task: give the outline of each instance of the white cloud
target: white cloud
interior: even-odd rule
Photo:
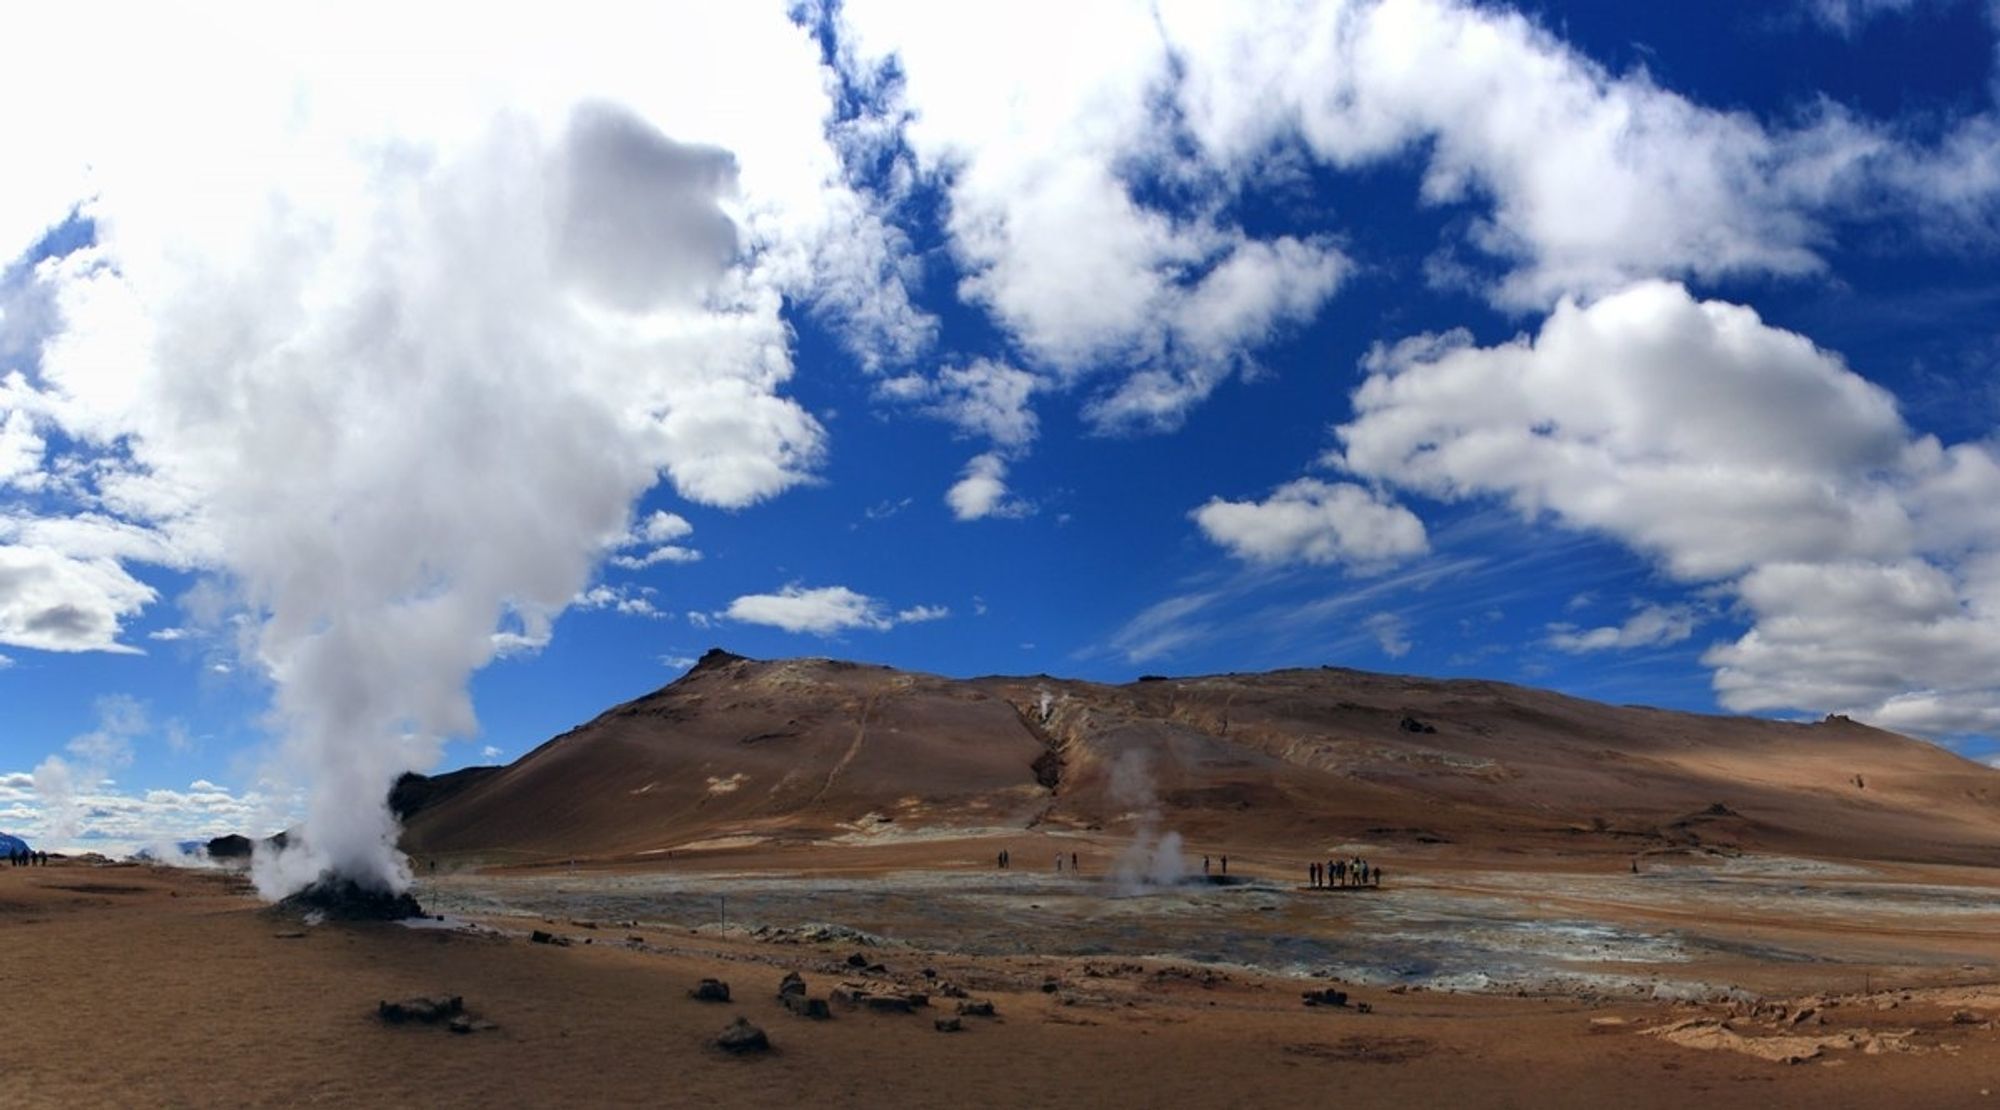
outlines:
[[[1216,497],[1189,514],[1209,539],[1243,560],[1266,563],[1344,564],[1366,568],[1379,566],[1428,551],[1424,525],[1412,512],[1352,483],[1330,484],[1306,477],[1281,486],[1263,502],[1231,502]]]
[[[1928,146],[1908,142],[1902,122],[1874,123],[1827,100],[1780,122],[1698,103],[1659,84],[1644,68],[1613,74],[1519,11],[1461,0],[1234,5],[1192,0],[1014,7],[975,18],[906,0],[853,0],[839,9],[844,68],[859,85],[889,94],[882,126],[898,131],[918,173],[944,187],[949,245],[965,272],[961,297],[988,310],[1037,363],[1072,381],[1097,369],[1123,373],[1088,411],[1106,427],[1171,426],[1281,326],[1313,317],[1352,266],[1333,241],[1251,235],[1227,216],[1233,201],[1265,191],[1277,164],[1299,157],[1343,173],[1410,158],[1421,168],[1421,201],[1463,210],[1430,266],[1511,309],[1544,309],[1564,295],[1599,295],[1643,278],[1817,273],[1835,222],[1855,217],[1931,229],[1939,236],[1996,232],[2000,169],[1992,112],[1965,119]],[[1909,0],[1808,0],[1808,10],[1829,26],[1848,27]]]
[[[1869,22],[1879,17],[1904,13],[1916,6],[1916,0],[1798,0],[1799,7],[1810,20],[1844,37],[1851,37]]]
[[[701,561],[702,555],[699,550],[670,544],[657,547],[642,555],[632,556],[614,556],[610,562],[623,569],[637,570],[663,563],[685,564]]]
[[[1757,617],[1755,627],[1737,641],[1710,649],[1703,661],[1716,668],[1715,683],[1724,705],[1749,711],[1798,707],[1847,713],[1886,727],[1927,733],[2000,732],[2000,614],[1993,553],[1988,553],[1951,571],[1920,559],[1875,563],[1831,561],[1823,564],[1777,563],[1755,569],[1738,583],[1743,605]]]
[[[983,436],[1002,448],[1023,448],[1035,439],[1039,422],[1029,403],[1034,394],[1048,386],[1033,374],[996,361],[980,359],[961,367],[946,367],[932,380],[914,374],[883,380],[876,391],[884,400],[920,406],[923,412],[952,424],[965,434]]]
[[[1934,734],[2000,727],[2000,520],[2000,460],[1987,444],[1944,445],[1908,431],[1891,397],[1800,336],[1766,325],[1747,307],[1695,300],[1678,286],[1651,282],[1584,305],[1564,301],[1533,338],[1481,349],[1461,337],[1423,337],[1376,351],[1354,400],[1355,419],[1336,429],[1344,449],[1329,460],[1358,474],[1445,499],[1503,497],[1522,515],[1609,535],[1656,559],[1679,581],[1720,584],[1752,622],[1744,636],[1705,653],[1722,705],[1736,711],[1787,709],[1845,713],[1889,727]],[[1574,650],[1676,642],[1692,631],[1669,608],[1614,628],[1557,631],[1556,646]]]
[[[1028,515],[1033,509],[1027,502],[1011,496],[1006,481],[1008,465],[1005,459],[995,451],[976,456],[968,462],[960,480],[947,490],[946,501],[958,521],[971,521],[991,517],[1010,518]]]
[[[626,570],[638,570],[664,563],[686,564],[700,561],[703,555],[698,550],[672,542],[692,534],[694,526],[677,514],[664,511],[655,511],[626,535],[619,545],[624,548],[652,545],[652,549],[641,554],[623,554],[612,556],[610,563]]]
[[[138,650],[117,641],[122,620],[154,601],[157,593],[109,558],[73,558],[46,547],[0,545],[0,644],[51,651],[104,651],[134,654]]]
[[[495,659],[506,659],[530,656],[538,653],[550,643],[550,637],[545,635],[532,635],[515,631],[500,631],[492,634],[489,638]]]
[[[889,110],[920,173],[938,178],[947,190],[949,246],[965,274],[960,295],[986,308],[1034,359],[1070,382],[1106,364],[1137,367],[1143,375],[1129,390],[1121,382],[1092,412],[1104,425],[1171,427],[1275,327],[1309,317],[1335,288],[1349,265],[1332,243],[1288,238],[1258,240],[1215,216],[1217,189],[1171,144],[1170,105],[1156,97],[1174,65],[1154,11],[1139,3],[987,13],[968,26],[967,13],[914,4],[860,2],[841,5],[839,21],[849,74],[881,90],[880,69],[893,55],[899,77]],[[1136,181],[1155,175],[1202,198],[1172,214],[1141,201]]]
[[[1700,622],[1694,610],[1687,606],[1645,605],[1620,625],[1583,629],[1567,624],[1549,625],[1549,644],[1561,651],[1576,653],[1671,645],[1687,640]]]
[[[632,538],[628,541],[629,545],[669,543],[684,538],[693,533],[693,526],[684,518],[674,513],[663,511],[655,511],[633,530]]]
[[[0,670],[6,669],[14,665],[15,661],[10,657],[0,654]]]
[[[187,840],[204,840],[231,832],[262,836],[289,825],[296,818],[295,806],[256,790],[238,794],[209,780],[195,780],[186,790],[154,789],[132,792],[74,771],[58,806],[38,801],[30,788],[43,774],[0,773],[0,820],[39,848],[52,851],[95,851],[116,857],[147,847]]]
[[[720,616],[735,621],[776,627],[788,632],[825,636],[852,629],[885,631],[899,624],[934,620],[949,615],[943,607],[915,606],[890,615],[883,602],[841,586],[806,588],[793,583],[772,594],[747,595],[736,598]]]
[[[501,758],[504,754],[500,748],[492,745],[486,745],[481,750],[480,754],[482,759],[492,761]]]
[[[1203,639],[1213,630],[1210,623],[1197,619],[1197,615],[1207,611],[1220,595],[1213,592],[1197,592],[1169,597],[1148,607],[1129,620],[1114,633],[1109,642],[1110,649],[1128,662],[1141,663],[1170,654],[1179,648]]]
[[[44,440],[37,432],[29,412],[17,409],[11,412],[0,410],[0,490],[10,485],[32,483],[41,470],[41,462],[46,445]]]
[[[1407,654],[1413,646],[1408,634],[1407,624],[1401,616],[1391,613],[1376,613],[1363,620],[1363,627],[1373,635],[1383,653],[1390,658],[1397,659]]]
[[[864,510],[864,516],[867,520],[874,521],[886,520],[900,513],[915,502],[910,496],[898,499],[885,499]]]
[[[574,607],[587,610],[600,610],[609,609],[625,615],[664,619],[668,614],[658,609],[651,600],[654,591],[651,587],[614,586],[599,583],[573,598]]]
[[[75,836],[94,812],[88,796],[102,784],[108,784],[110,774],[132,763],[132,742],[150,730],[146,705],[127,695],[108,695],[96,701],[97,728],[72,738],[65,746],[66,755],[49,755],[34,769],[32,783],[44,832],[61,840]]]
[[[1568,524],[1609,532],[1656,556],[1684,578],[1720,578],[1771,559],[1893,555],[1909,542],[1911,523],[1893,491],[1871,482],[1870,475],[1901,460],[1908,436],[1891,397],[1797,334],[1766,326],[1750,308],[1693,299],[1678,285],[1648,282],[1584,306],[1564,301],[1536,337],[1489,348],[1472,347],[1464,336],[1423,336],[1371,354],[1368,377],[1354,396],[1355,420],[1337,429],[1345,450],[1333,459],[1357,473],[1449,498],[1481,494],[1503,495],[1526,517],[1551,512]]]

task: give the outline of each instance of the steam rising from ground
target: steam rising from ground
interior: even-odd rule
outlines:
[[[1113,800],[1135,814],[1136,827],[1130,843],[1113,864],[1109,875],[1121,894],[1139,894],[1149,887],[1172,886],[1188,876],[1181,835],[1177,831],[1159,829],[1163,819],[1153,782],[1150,759],[1143,750],[1131,749],[1120,753],[1111,764],[1109,789]]]
[[[385,796],[399,773],[432,767],[445,740],[477,729],[466,683],[496,650],[538,648],[606,553],[627,539],[634,501],[664,476],[684,500],[732,509],[767,499],[809,476],[824,452],[824,429],[781,389],[792,373],[784,298],[795,295],[895,347],[925,332],[888,271],[883,225],[845,185],[824,128],[830,111],[811,35],[777,10],[710,14],[733,25],[693,39],[591,19],[530,27],[410,24],[407,53],[381,54],[373,18],[344,10],[271,24],[253,7],[219,36],[177,16],[120,33],[149,46],[112,66],[158,101],[106,104],[90,132],[86,246],[42,263],[35,280],[55,306],[32,373],[0,378],[0,399],[70,439],[77,489],[100,513],[59,523],[90,532],[90,556],[59,556],[110,581],[89,648],[114,643],[119,618],[154,596],[119,560],[215,573],[243,657],[270,679],[282,752],[269,793],[305,788],[305,820],[283,851],[260,849],[253,870],[260,892],[275,899],[330,874],[393,892],[410,881]],[[44,793],[74,793],[72,768],[56,759],[36,774]],[[739,129],[752,140],[735,152],[697,140]],[[184,115],[210,122],[182,146]],[[229,78],[204,89],[205,58]],[[379,64],[356,83],[355,57]],[[47,135],[51,160],[71,148]]]

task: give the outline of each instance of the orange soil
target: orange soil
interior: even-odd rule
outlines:
[[[0,871],[0,970],[9,1021],[0,1061],[0,1101],[9,1106],[562,1105],[1379,1106],[1975,1105],[2000,1084],[2000,1040],[1985,1020],[2000,1012],[2000,989],[1969,987],[1817,1002],[1808,1020],[1698,1007],[1352,990],[1374,1013],[1302,1007],[1297,982],[1144,962],[945,957],[883,952],[892,979],[920,986],[922,965],[998,1004],[999,1020],[968,1019],[965,1033],[938,1034],[931,1022],[950,1002],[907,1016],[840,1010],[826,1023],[787,1015],[772,998],[784,971],[800,969],[817,997],[855,973],[840,965],[845,949],[751,943],[657,931],[561,926],[572,947],[378,925],[301,927],[266,914],[229,875],[71,864]],[[378,1022],[376,1001],[443,991],[498,1027],[466,1036]],[[1769,1047],[1779,1035],[1839,1039],[1855,1043],[1794,1066],[1727,1047],[1744,1039]],[[738,1013],[769,1030],[776,1050],[756,1059],[727,1058],[708,1041]],[[729,981],[732,1004],[696,1003],[686,992],[703,975]],[[1642,1032],[1692,1017],[1729,1020],[1660,1037]]]

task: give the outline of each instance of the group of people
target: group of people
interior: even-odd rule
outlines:
[[[1383,868],[1365,859],[1356,857],[1348,860],[1330,860],[1324,864],[1316,862],[1309,864],[1310,885],[1314,888],[1324,888],[1370,886],[1380,887]]]
[[[23,849],[16,849],[8,853],[8,861],[11,866],[47,866],[48,856],[46,852]]]
[[[1382,866],[1357,856],[1349,859],[1309,863],[1309,879],[1312,888],[1380,887],[1383,874]],[[1216,873],[1213,869],[1219,863],[1219,874],[1228,875],[1228,857],[1224,855],[1212,860],[1210,856],[1202,855],[1202,874],[1206,876]],[[1066,862],[1064,852],[1055,854],[1055,871],[1063,872],[1066,863],[1071,873],[1080,872],[1080,862],[1077,853],[1069,853]],[[1011,868],[1011,851],[1002,848],[996,855],[997,868],[1004,870]]]
[[[1003,849],[997,853],[996,860],[998,869],[1006,870],[1011,868],[1011,851]],[[1077,853],[1072,852],[1067,854],[1067,863],[1069,870],[1073,873],[1080,873],[1080,861]],[[1058,851],[1055,855],[1055,870],[1059,873],[1065,870],[1065,854]]]

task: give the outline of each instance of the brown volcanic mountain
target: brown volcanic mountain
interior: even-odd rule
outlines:
[[[523,862],[568,857],[653,859],[672,851],[735,843],[846,840],[864,844],[905,835],[1069,830],[1116,835],[1155,822],[1202,842],[1309,855],[1341,842],[1562,846],[1623,854],[1700,844],[1840,857],[1986,863],[2000,861],[2000,773],[1919,741],[1836,718],[1810,725],[1611,706],[1502,683],[1389,676],[1329,668],[1101,685],[1043,677],[960,680],[822,659],[755,661],[713,650],[682,679],[558,737],[506,768],[454,780],[443,790],[405,783],[406,849],[420,855]]]

